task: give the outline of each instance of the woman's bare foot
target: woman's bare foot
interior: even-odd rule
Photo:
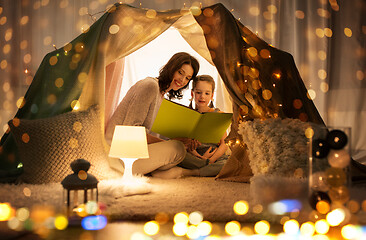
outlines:
[[[156,170],[151,173],[152,177],[167,179],[174,179],[181,178],[183,175],[183,169],[179,167],[174,167],[167,170]]]

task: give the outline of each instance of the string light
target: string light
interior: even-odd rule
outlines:
[[[87,15],[90,16],[94,23],[95,21],[96,23],[96,17],[93,16],[95,15],[93,15],[88,12]],[[103,12],[105,12],[104,10]]]

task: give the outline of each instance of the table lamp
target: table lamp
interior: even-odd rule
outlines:
[[[124,172],[122,180],[127,181],[133,179],[132,168],[134,161],[140,158],[147,158],[149,157],[147,145],[147,140],[145,127],[141,126],[129,126],[117,125],[114,132],[113,136],[110,150],[109,155],[111,157],[120,158],[124,163]]]

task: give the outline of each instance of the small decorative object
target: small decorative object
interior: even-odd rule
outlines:
[[[144,182],[144,178],[138,178],[132,174],[132,168],[133,164],[137,159],[144,158],[148,158],[149,156],[147,144],[147,140],[145,127],[141,126],[127,126],[117,125],[114,132],[110,150],[109,155],[111,157],[119,158],[123,161],[124,165],[124,172],[121,183],[123,184],[124,191],[124,195],[145,194],[151,191],[151,187]]]
[[[309,146],[309,202],[312,208],[316,209],[317,202],[322,201],[328,202],[330,204],[343,205],[350,199],[348,188],[350,181],[349,167],[348,167],[351,160],[350,153],[351,149],[350,142],[350,128],[348,127],[337,128],[329,127],[314,127],[306,130],[308,134],[306,134],[310,141]]]
[[[83,159],[77,159],[70,164],[73,171],[73,173],[64,178],[61,183],[64,189],[64,202],[66,206],[67,215],[68,217],[80,215],[78,212],[80,212],[79,207],[81,205],[85,206],[89,202],[98,202],[98,191],[97,184],[98,186],[98,181],[95,176],[94,176],[86,172],[90,169],[90,163]]]
[[[316,209],[316,205],[321,201],[326,201],[329,205],[331,202],[331,200],[327,193],[320,191],[313,191],[310,196],[309,198],[309,202],[312,208],[315,209]]]

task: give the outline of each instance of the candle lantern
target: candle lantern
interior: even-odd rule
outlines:
[[[68,217],[77,216],[78,208],[81,204],[85,204],[89,201],[93,201],[98,202],[98,191],[97,184],[98,186],[98,181],[95,176],[87,172],[90,167],[90,163],[83,159],[77,159],[70,164],[72,169],[73,173],[67,176],[63,179],[61,183],[64,189],[63,194],[63,198],[64,204],[66,208],[66,212]]]

